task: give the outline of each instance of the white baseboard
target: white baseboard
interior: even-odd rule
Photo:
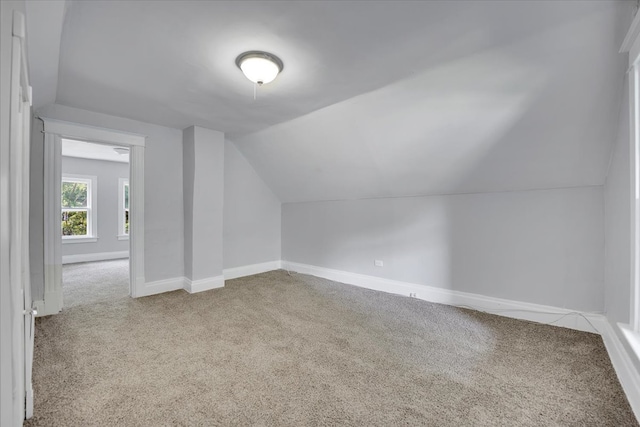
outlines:
[[[36,317],[42,316],[45,314],[43,314],[45,310],[45,305],[44,300],[35,300],[37,301],[33,301],[32,307],[36,310]]]
[[[85,262],[90,262],[108,260],[127,258],[129,257],[129,251],[120,251],[116,252],[110,252],[96,253],[82,254],[68,255],[62,256],[62,264],[67,264]]]
[[[212,289],[224,287],[224,277],[221,275],[215,277],[202,279],[193,281],[185,277],[179,277],[150,282],[145,283],[143,289],[141,289],[136,297],[143,297],[182,289],[190,293],[200,292]]]
[[[286,261],[282,261],[282,268],[300,273],[307,274],[343,283],[399,295],[410,296],[432,302],[455,306],[462,306],[502,316],[565,327],[582,331],[599,333],[596,325],[607,319],[601,314],[582,312],[568,309],[491,297],[459,291],[409,283],[360,274]]]
[[[637,419],[640,420],[640,374],[636,368],[627,350],[614,329],[616,327],[606,320],[600,327],[603,340],[608,353],[619,380]]]
[[[225,269],[223,270],[224,280],[230,280],[238,278],[262,273],[266,272],[280,269],[282,264],[280,260],[275,260],[277,261],[273,261],[255,264],[237,267]]]
[[[223,270],[223,275],[197,280],[191,280],[185,277],[179,277],[145,283],[144,287],[140,291],[136,297],[141,297],[182,289],[190,293],[195,293],[218,288],[224,287],[225,281],[237,278],[280,269],[281,267],[281,260],[267,262],[227,269]]]
[[[171,291],[182,289],[184,288],[184,277],[179,277],[175,278],[166,279],[152,282],[147,282],[142,288],[138,290],[136,297],[141,297],[148,296]]]
[[[225,279],[223,275],[219,275],[214,277],[196,280],[193,281],[187,278],[184,278],[184,288],[187,292],[191,293],[195,293],[209,290],[224,287],[224,279]]]
[[[62,294],[59,292],[45,292],[44,299],[33,302],[33,307],[37,312],[36,317],[46,316],[51,315],[58,314],[62,310],[63,306],[61,298],[62,298]]]

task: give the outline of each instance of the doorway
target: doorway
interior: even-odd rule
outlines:
[[[37,301],[39,316],[59,313],[63,307],[93,298],[107,298],[123,292],[132,297],[138,297],[144,287],[144,157],[145,136],[51,119],[43,117],[44,127],[44,207],[44,280],[43,301]],[[71,170],[66,164],[87,163],[82,158],[91,157],[102,162],[125,163],[116,177],[100,179],[97,167]],[[69,292],[74,292],[78,298],[64,302],[63,275],[65,267],[69,272],[66,282]],[[97,287],[108,278],[113,279],[118,277],[119,290]],[[100,197],[106,191],[117,195],[115,202],[106,202]],[[88,266],[84,272],[80,263],[103,262],[108,264]],[[112,225],[103,228],[101,218]],[[89,272],[96,277],[89,281]],[[74,277],[80,277],[79,281],[74,281]]]
[[[61,229],[63,309],[75,306],[118,299],[130,295],[129,262],[129,148],[71,139],[61,138]]]

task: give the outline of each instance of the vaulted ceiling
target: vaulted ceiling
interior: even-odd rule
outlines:
[[[182,129],[194,124],[226,132],[282,201],[295,201],[549,188],[603,184],[621,102],[625,60],[617,51],[632,13],[633,2],[564,1],[374,2],[217,2],[191,1],[129,2],[67,2],[60,40],[55,103]],[[283,72],[274,82],[261,88],[254,102],[251,85],[233,63],[238,53],[258,49],[278,54],[286,64]],[[40,46],[57,27],[51,23],[29,28],[30,45]],[[33,78],[36,93],[39,85],[51,91],[53,67],[39,61],[36,71],[49,79]]]

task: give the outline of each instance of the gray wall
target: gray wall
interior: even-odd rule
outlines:
[[[281,255],[281,204],[279,200],[267,186],[232,142],[226,140],[225,144],[224,187],[224,268],[230,268],[272,261],[279,260]]]
[[[117,130],[142,134],[147,136],[145,151],[145,278],[147,282],[184,276],[183,237],[182,152],[182,130],[174,129],[55,104],[40,109],[39,114],[44,117]]]
[[[90,243],[65,243],[63,239],[62,250],[62,256],[82,254],[120,252],[129,250],[129,240],[118,240],[119,228],[118,230],[119,206],[118,202],[119,192],[119,178],[129,178],[129,163],[124,163],[68,157],[62,156],[62,174],[90,175],[97,177],[97,230],[98,241]]]
[[[602,311],[604,242],[603,187],[584,187],[571,189],[441,196],[284,204],[282,217],[283,253],[284,260],[385,278],[514,300],[587,311]],[[374,259],[384,260],[384,267],[374,267]]]
[[[631,177],[630,151],[628,79],[625,79],[625,96],[619,122],[618,133],[604,190],[605,210],[606,253],[605,268],[605,281],[606,285],[605,300],[607,315],[610,321],[627,323],[630,321],[631,267]]]

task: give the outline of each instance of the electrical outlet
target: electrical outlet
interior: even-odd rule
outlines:
[[[374,265],[377,267],[383,267],[383,261],[381,260],[374,260]]]
[[[410,292],[409,297],[413,298],[417,298],[417,293],[411,293]]]

